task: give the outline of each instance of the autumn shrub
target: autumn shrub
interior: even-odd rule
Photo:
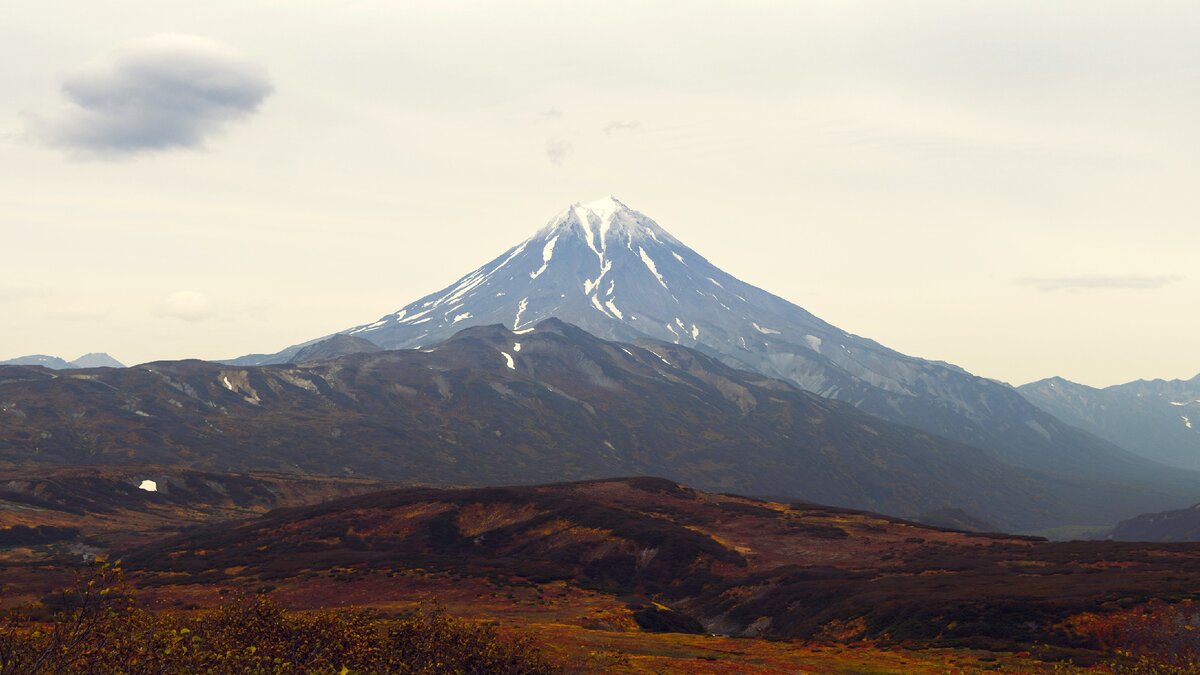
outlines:
[[[1182,666],[1172,665],[1163,663],[1155,658],[1141,657],[1135,661],[1126,663],[1114,663],[1109,666],[1109,671],[1115,675],[1195,675],[1198,671],[1197,664]]]
[[[233,600],[215,609],[192,612],[152,612],[138,608],[124,591],[119,569],[105,566],[57,598],[55,614],[39,618],[36,613],[10,614],[0,626],[0,675],[98,674],[165,675],[192,673],[267,675],[306,673],[491,674],[537,674],[558,672],[528,638],[503,638],[494,627],[454,619],[437,610],[426,610],[388,619],[368,610],[285,611],[263,596]]]
[[[1114,671],[1134,675],[1169,675],[1200,672],[1200,605],[1187,601],[1173,604],[1155,601],[1139,607],[1108,613],[1087,613],[1072,618],[1067,625],[1074,631],[1091,639],[1101,649],[1125,656],[1130,660],[1129,664],[1117,666]]]

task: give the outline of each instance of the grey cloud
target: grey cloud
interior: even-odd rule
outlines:
[[[108,60],[94,64],[66,78],[60,87],[68,103],[58,116],[34,118],[35,132],[49,143],[97,156],[109,157],[176,148],[197,148],[231,123],[251,117],[274,89],[265,70],[231,47],[215,41],[187,35],[165,34],[126,43]]]
[[[569,141],[562,139],[548,139],[546,146],[546,154],[553,165],[560,167],[564,166],[565,160],[572,150],[572,146]]]
[[[1032,278],[1020,279],[1020,283],[1030,286],[1040,292],[1052,292],[1066,290],[1086,291],[1099,290],[1156,290],[1174,282],[1181,281],[1183,277],[1176,275],[1150,276],[1140,276],[1134,275],[1126,276],[1093,275],[1089,276],[1079,276]]]
[[[626,121],[616,120],[610,122],[601,129],[605,135],[610,135],[617,132],[638,130],[642,124],[638,121]]]

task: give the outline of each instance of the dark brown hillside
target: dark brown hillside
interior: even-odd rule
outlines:
[[[541,585],[565,584],[625,597],[643,628],[765,636],[893,639],[943,645],[1012,649],[1036,643],[1087,648],[1086,641],[1061,629],[1062,622],[1082,612],[1106,612],[1150,600],[1190,598],[1200,586],[1200,546],[1119,544],[1108,542],[1051,543],[1033,538],[953,532],[859,511],[703,493],[666,480],[643,478],[541,486],[450,490],[408,489],[365,495],[313,506],[280,510],[233,527],[210,528],[130,554],[126,560],[152,583],[229,584],[231,568],[244,585],[303,586],[326,570],[350,570],[380,598],[388,597],[391,575],[430,574]]]
[[[341,477],[305,476],[267,473],[227,474],[197,471],[168,466],[110,466],[45,468],[0,472],[0,563],[79,560],[171,535],[194,526],[248,517],[281,507],[313,503],[397,486],[383,482]],[[145,480],[153,482],[153,491],[140,488]]]

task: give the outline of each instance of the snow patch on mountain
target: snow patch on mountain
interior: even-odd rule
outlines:
[[[535,279],[543,273],[548,267],[553,255],[553,251],[558,239],[558,235],[554,235],[545,245],[543,249],[543,263],[541,267],[530,275],[530,279]]]
[[[516,315],[513,322],[513,326],[514,330],[520,328],[521,324],[521,317],[527,308],[528,306],[528,298],[526,297],[521,300],[518,304]]]
[[[662,274],[659,273],[656,265],[652,258],[647,254],[644,248],[639,247],[639,254],[642,261],[663,287],[664,289],[668,288]]]

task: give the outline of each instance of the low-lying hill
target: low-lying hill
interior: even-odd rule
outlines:
[[[635,478],[542,486],[448,490],[406,489],[359,496],[313,506],[283,509],[240,524],[192,532],[128,555],[127,562],[154,585],[238,584],[312,590],[326,571],[359,579],[358,596],[384,602],[405,576],[448,576],[469,587],[472,579],[494,579],[547,588],[577,587],[622,598],[642,629],[790,638],[889,639],[936,645],[1017,649],[1037,643],[1086,647],[1062,628],[1072,616],[1135,606],[1146,601],[1191,598],[1200,584],[1200,546],[1098,542],[1051,543],[1035,538],[965,533],[933,528],[865,512],[705,493],[661,479]]]
[[[280,507],[314,503],[396,486],[385,482],[346,478],[257,473],[233,474],[195,471],[166,466],[108,467],[66,467],[0,472],[0,562],[77,560],[154,540],[203,524],[249,517]]]
[[[1188,508],[1141,515],[1118,523],[1109,535],[1111,539],[1119,541],[1164,542],[1200,542],[1200,504]]]

